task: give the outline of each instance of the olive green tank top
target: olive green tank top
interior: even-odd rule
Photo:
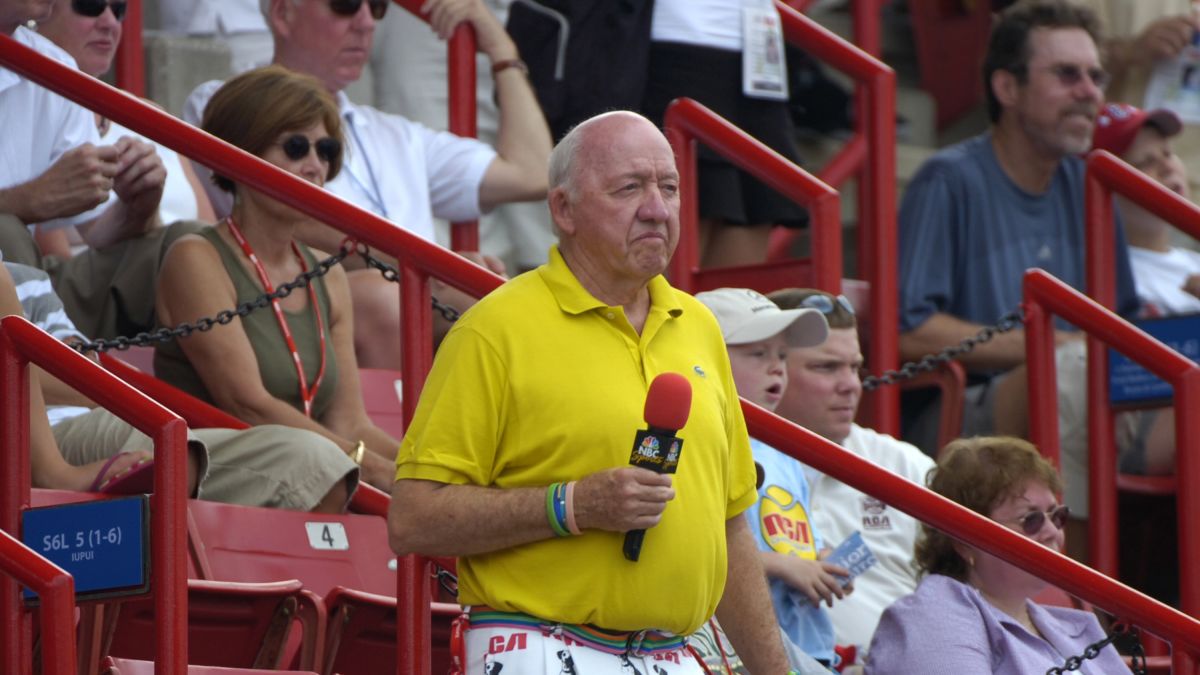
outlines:
[[[241,323],[254,351],[263,385],[270,394],[304,412],[296,369],[274,313],[268,305],[241,318]],[[209,403],[215,403],[204,384],[176,341],[157,344],[154,360],[155,376]],[[320,367],[319,338],[311,304],[297,312],[283,311],[302,361],[307,381],[311,387]],[[326,371],[313,404],[313,419],[320,419],[332,400],[338,379],[331,329],[329,298],[324,278],[318,278],[313,281],[326,335]],[[258,282],[240,263],[242,253],[230,248],[214,227],[207,227],[198,234],[210,242],[218,252],[236,291],[238,304],[254,300],[264,294]],[[301,244],[300,249],[308,269],[315,268],[316,260],[309,248]],[[228,326],[215,326],[214,331],[226,330]],[[296,289],[295,293],[307,293],[306,289]]]

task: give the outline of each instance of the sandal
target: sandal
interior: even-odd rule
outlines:
[[[101,467],[93,483],[88,489],[92,492],[127,495],[148,493],[153,491],[153,474],[154,462],[153,458],[145,458],[141,459],[122,471],[110,476],[108,472],[116,461],[131,452],[123,452],[109,458]]]

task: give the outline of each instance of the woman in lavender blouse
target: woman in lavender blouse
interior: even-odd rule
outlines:
[[[869,649],[867,675],[1041,675],[1052,667],[1062,666],[1068,657],[1081,654],[1087,645],[1105,637],[1094,614],[1073,609],[1041,606],[1029,600],[1047,584],[1028,572],[926,526],[914,552],[922,580],[914,593],[899,600],[884,612]],[[1002,437],[959,439],[946,446],[928,484],[932,490],[1056,550],[1062,550],[1067,509],[1056,501],[1063,485],[1056,471],[1027,441]],[[1087,661],[1078,672],[1107,675],[1130,672],[1111,645],[1094,660]]]

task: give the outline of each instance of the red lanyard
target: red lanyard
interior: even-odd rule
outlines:
[[[289,327],[278,300],[273,298],[271,304],[285,342],[289,349],[297,372],[300,394],[306,416],[312,418],[312,406],[326,369],[326,339],[323,321],[314,286],[315,280],[307,284],[311,307],[315,315],[319,339],[320,363],[317,375],[310,390],[308,386],[301,358]],[[232,217],[230,216],[225,219],[231,233],[255,268],[266,293],[271,293],[275,290],[268,277],[264,268]],[[308,272],[308,267],[297,245],[294,241],[290,245],[303,271]]]

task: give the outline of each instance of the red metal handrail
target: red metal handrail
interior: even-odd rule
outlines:
[[[913,516],[950,535],[1020,567],[1078,597],[1102,607],[1173,643],[1177,669],[1183,664],[1193,668],[1200,653],[1200,622],[1139,592],[910,481],[881,468],[816,434],[743,400],[742,406],[751,435],[808,465]],[[1177,675],[1194,671],[1176,669]]]
[[[151,499],[151,570],[156,622],[156,660],[165,675],[183,675],[187,666],[186,597],[186,426],[183,420],[21,317],[10,316],[0,319],[0,438],[8,460],[0,463],[0,528],[10,533],[19,533],[21,511],[30,505],[29,407],[30,403],[28,368],[31,361],[149,436],[153,440],[155,489]],[[11,579],[0,580],[0,673],[24,673],[31,657],[23,637],[28,634],[16,582]]]
[[[362,242],[397,258],[401,271],[401,314],[405,319],[401,334],[406,348],[402,354],[403,404],[406,423],[410,421],[432,361],[432,321],[428,277],[434,276],[478,298],[503,283],[502,278],[379,217],[231,145],[182,122],[168,114],[102,82],[45,57],[6,36],[0,39],[0,64],[25,77],[209,167],[215,171],[317,219],[332,224]],[[407,675],[429,672],[430,656],[428,648],[430,637],[429,586],[423,572],[429,565],[424,558],[409,557],[401,561],[397,597],[412,601],[399,606],[397,623],[399,643],[398,672]]]
[[[1106,151],[1095,151],[1088,157],[1085,190],[1087,292],[1101,307],[1114,308],[1116,301],[1116,253],[1114,245],[1113,194],[1119,194],[1193,236],[1200,236],[1200,209],[1191,203]],[[1119,541],[1115,459],[1116,455],[1113,427],[1114,413],[1108,399],[1108,368],[1104,341],[1094,334],[1088,341],[1089,446],[1090,450],[1089,543],[1092,564],[1099,570],[1112,574],[1118,570]],[[1183,524],[1195,516],[1193,490],[1200,482],[1193,482],[1186,488],[1184,480],[1197,480],[1190,465],[1195,446],[1179,426],[1189,415],[1177,415],[1176,448],[1177,505],[1180,527],[1180,547],[1181,573],[1181,602],[1184,610],[1194,614],[1200,612],[1200,580],[1197,576],[1195,564],[1200,561],[1200,542],[1195,531],[1184,529]],[[1180,388],[1175,386],[1176,405],[1181,410],[1189,409],[1179,403]],[[1046,414],[1042,410],[1031,410],[1031,425],[1035,414]],[[1033,367],[1031,363],[1031,397],[1034,390]],[[1132,356],[1141,352],[1121,350]]]
[[[37,593],[41,602],[41,648],[44,672],[48,675],[72,675],[75,671],[74,584],[72,576],[28,547],[6,531],[0,530],[0,570]]]
[[[871,335],[868,346],[867,363],[877,372],[897,368],[899,359],[898,340],[897,253],[895,179],[895,72],[866,50],[879,47],[878,4],[872,0],[855,0],[856,36],[865,48],[856,47],[788,6],[777,2],[785,38],[814,57],[843,72],[855,80],[856,111],[854,136],[818,175],[827,183],[836,188],[853,175],[858,174],[858,275],[870,283],[870,305],[872,309]],[[896,435],[900,428],[898,391],[893,387],[881,387],[864,397],[864,419],[881,432]],[[776,229],[767,260],[787,257],[790,244],[788,231]]]
[[[817,178],[698,102],[682,97],[669,104],[664,117],[664,130],[674,148],[680,179],[680,221],[682,230],[677,248],[670,264],[670,276],[686,292],[702,290],[694,287],[695,274],[699,272],[697,161],[697,141],[702,142],[719,154],[790,199],[807,207],[810,214],[812,285],[839,294],[842,278],[842,250],[840,216],[840,199],[837,192]]]
[[[1097,362],[1105,363],[1108,346],[1113,347],[1174,386],[1175,402],[1183,410],[1191,410],[1193,400],[1200,404],[1200,366],[1120,318],[1099,303],[1045,272],[1037,269],[1028,271],[1024,278],[1027,364],[1029,375],[1031,440],[1057,464],[1059,453],[1053,315],[1060,315],[1089,334],[1089,370],[1088,406],[1090,517],[1091,540],[1093,566],[1103,573],[1116,576],[1118,565],[1115,534],[1096,527],[1097,523],[1116,523],[1116,454],[1112,444],[1112,420],[1106,383],[1093,381]],[[1200,459],[1195,456],[1200,440],[1200,418],[1181,413],[1175,416],[1177,442],[1178,528],[1181,581],[1180,600],[1183,611],[1195,616],[1200,609],[1200,590],[1196,584],[1195,565],[1200,563],[1195,527],[1200,524],[1200,496],[1194,488],[1200,484]],[[1177,658],[1177,674],[1190,671]]]

